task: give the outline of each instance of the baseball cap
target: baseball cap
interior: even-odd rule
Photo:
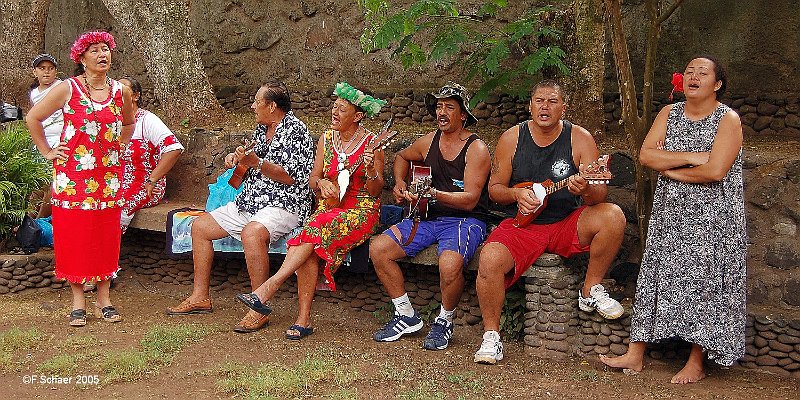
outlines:
[[[46,53],[43,53],[38,55],[33,59],[32,64],[34,68],[38,66],[41,62],[45,61],[49,61],[53,63],[57,68],[58,64],[58,63],[55,58],[51,55]]]

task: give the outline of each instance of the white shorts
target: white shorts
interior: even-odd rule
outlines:
[[[254,215],[244,212],[240,212],[234,201],[232,201],[221,207],[214,210],[209,213],[214,219],[228,234],[236,239],[241,241],[241,233],[244,226],[251,222],[257,222],[263,225],[270,233],[270,246],[299,225],[299,216],[281,208],[273,207],[266,207],[260,210]]]

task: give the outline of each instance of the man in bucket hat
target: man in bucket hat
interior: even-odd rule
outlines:
[[[423,349],[440,350],[448,346],[453,330],[453,315],[464,288],[463,268],[470,260],[486,234],[486,224],[482,219],[488,209],[487,179],[490,167],[490,156],[486,144],[466,128],[477,121],[468,108],[469,98],[466,90],[460,85],[450,82],[438,91],[427,96],[426,103],[437,124],[437,128],[396,154],[393,167],[395,180],[393,194],[398,203],[404,201],[417,206],[420,193],[427,193],[429,200],[427,215],[414,218],[410,215],[371,241],[370,252],[377,274],[395,305],[395,317],[373,336],[375,341],[388,342],[398,340],[402,335],[417,332],[423,327],[423,322],[412,306],[404,286],[404,278],[396,260],[407,256],[412,257],[434,243],[438,243],[441,297],[441,309],[423,343]],[[417,189],[415,194],[410,192],[406,180],[412,162],[423,163],[430,168],[430,190]]]
[[[479,269],[476,285],[485,331],[482,344],[473,357],[476,363],[493,364],[503,359],[503,349],[499,333],[501,314],[506,291],[532,264],[545,251],[567,257],[585,252],[591,252],[584,284],[579,294],[578,306],[586,312],[597,311],[606,319],[617,319],[625,312],[619,302],[611,298],[600,283],[620,248],[626,223],[624,215],[617,205],[605,202],[607,188],[605,184],[591,184],[577,173],[598,159],[599,151],[591,134],[585,129],[562,118],[566,107],[564,92],[556,81],[546,80],[534,85],[530,105],[530,119],[505,131],[497,143],[490,181],[490,196],[493,201],[504,207],[509,216],[535,214],[541,204],[543,209],[529,225],[515,224],[514,218],[508,218],[492,231],[481,251]],[[530,187],[514,187],[519,183],[527,181],[542,182],[547,180],[554,182],[567,181],[566,190],[555,191],[548,195],[546,204]]]

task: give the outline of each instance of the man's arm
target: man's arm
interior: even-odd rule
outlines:
[[[577,125],[573,125],[572,132],[572,143],[573,161],[578,167],[581,172],[590,164],[599,158],[599,150],[594,139],[586,129]],[[587,180],[577,175],[570,178],[567,187],[572,194],[581,196],[585,204],[592,205],[604,202],[608,192],[607,185],[603,184],[589,184]]]
[[[474,209],[480,199],[483,188],[487,180],[491,165],[491,158],[486,144],[481,140],[475,140],[470,145],[466,154],[466,164],[464,174],[464,192],[451,192],[432,190],[433,197],[436,201],[452,208],[470,211]]]

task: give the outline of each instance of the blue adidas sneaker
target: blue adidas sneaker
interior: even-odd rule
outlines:
[[[426,337],[423,343],[423,348],[429,350],[442,350],[448,347],[449,341],[452,337],[453,331],[453,324],[445,319],[438,316],[435,320],[429,333]]]
[[[375,341],[384,342],[390,342],[398,340],[402,335],[417,332],[423,327],[423,322],[416,312],[410,317],[397,314],[380,330],[374,333],[373,338]]]

